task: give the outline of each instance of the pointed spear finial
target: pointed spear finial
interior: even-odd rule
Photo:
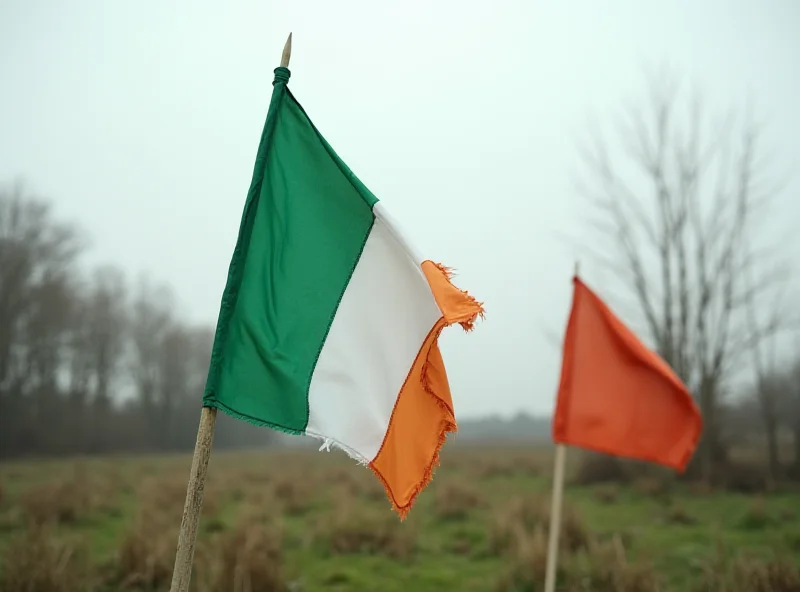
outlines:
[[[288,68],[290,60],[291,55],[292,41],[292,33],[290,33],[288,37],[284,47],[280,64],[280,67]]]
[[[579,276],[580,265],[579,261],[576,260],[574,266],[574,276],[577,277]]]

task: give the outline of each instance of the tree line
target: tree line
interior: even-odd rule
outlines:
[[[0,457],[186,450],[194,445],[213,337],[213,327],[189,324],[179,316],[171,288],[144,276],[133,280],[111,265],[88,270],[80,264],[86,243],[82,229],[57,217],[50,202],[35,197],[19,183],[0,188]],[[271,431],[220,416],[215,439],[215,447],[242,447],[263,445],[273,437]]]
[[[782,194],[763,145],[763,129],[749,109],[720,112],[709,108],[700,93],[684,88],[679,77],[658,71],[650,80],[643,100],[622,108],[612,127],[592,132],[578,150],[583,163],[576,187],[586,200],[592,245],[581,253],[611,274],[616,293],[624,292],[641,321],[636,328],[692,389],[702,413],[705,433],[689,472],[711,483],[723,481],[738,458],[757,453],[771,481],[800,474],[800,311],[792,292],[794,284],[791,240],[780,233],[781,211],[769,209]],[[50,203],[32,196],[19,184],[0,190],[0,456],[182,450],[193,446],[213,335],[210,326],[190,326],[178,316],[171,288],[143,277],[133,281],[109,265],[88,271],[80,264],[84,243],[80,229],[55,217]],[[217,446],[249,446],[267,443],[274,433],[220,416],[216,441]]]

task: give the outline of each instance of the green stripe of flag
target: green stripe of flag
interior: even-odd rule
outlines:
[[[287,68],[276,68],[274,88],[223,296],[203,405],[220,408],[239,418],[291,432],[304,432],[308,419],[308,390],[316,361],[344,290],[357,263],[373,223],[372,207],[377,201],[324,140],[286,86],[290,74]]]

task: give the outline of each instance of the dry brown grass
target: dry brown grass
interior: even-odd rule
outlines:
[[[549,500],[545,498],[526,497],[513,499],[497,515],[490,531],[489,543],[490,551],[499,555],[515,549],[540,532],[548,532],[550,517],[550,507]],[[587,547],[590,541],[590,534],[583,520],[572,505],[566,504],[562,507],[561,530],[559,539],[560,547],[568,552],[574,552]]]
[[[231,456],[211,467],[198,539],[192,592],[245,592],[298,590],[287,574],[300,571],[302,589],[380,589],[382,578],[401,578],[411,570],[426,591],[437,582],[465,584],[464,588],[490,590],[499,579],[498,590],[528,592],[542,589],[550,513],[548,476],[536,479],[531,475],[547,472],[547,458],[494,450],[475,454],[455,451],[453,469],[446,461],[406,522],[400,522],[391,510],[382,485],[368,470],[323,454],[314,466],[299,452],[297,462],[286,453],[264,454],[260,463]],[[746,498],[718,492],[721,508],[694,498],[687,485],[626,463],[627,485],[604,481],[567,491],[562,518],[559,560],[560,592],[700,592],[800,592],[798,572],[788,554],[800,552],[791,492]],[[186,459],[134,459],[123,465],[105,460],[0,467],[0,478],[8,488],[0,506],[0,592],[18,592],[158,592],[169,588],[188,472]],[[702,547],[682,572],[674,549],[663,550],[670,557],[663,562],[653,540],[701,545],[713,528],[735,544],[737,554],[751,546],[754,556],[727,555],[700,574],[700,561],[711,553]],[[659,587],[648,557],[654,559],[665,586],[679,579],[684,586]],[[782,545],[788,558],[766,558],[766,549]],[[633,526],[631,515],[640,516],[644,526]],[[705,587],[694,589],[695,578],[702,577]],[[21,470],[19,485],[10,474]],[[635,539],[621,535],[621,529],[635,534]],[[136,519],[121,520],[125,511]],[[28,585],[23,579],[36,570]],[[81,551],[92,548],[91,558]]]
[[[643,496],[656,498],[665,501],[669,500],[672,490],[671,483],[666,479],[656,476],[642,476],[633,480],[632,487],[635,492]]]
[[[590,590],[594,592],[658,592],[661,588],[660,583],[652,567],[646,562],[631,563],[627,560],[625,550],[619,539],[598,543],[592,543],[589,548],[567,559],[567,584],[565,589],[571,592]]]
[[[608,483],[603,483],[598,485],[594,489],[594,495],[597,500],[606,505],[614,504],[618,501],[619,495],[619,488],[616,484]]]
[[[285,512],[290,515],[301,515],[309,511],[312,507],[312,501],[313,485],[306,479],[296,478],[293,476],[289,476],[273,482],[272,493],[274,498],[278,501]]]
[[[115,586],[118,590],[159,589],[168,585],[171,579],[177,539],[178,525],[161,513],[153,511],[142,512],[123,537],[117,555],[108,575],[107,583]]]
[[[667,509],[665,516],[665,521],[671,524],[689,526],[698,524],[698,519],[694,516],[690,514],[682,504],[674,504]]]
[[[645,563],[628,563],[622,537],[618,536],[602,541],[592,535],[578,513],[568,505],[563,508],[558,574],[559,589],[574,592],[589,590],[596,592],[654,592],[659,590],[659,583],[651,566]],[[544,579],[547,555],[547,537],[549,526],[549,500],[525,498],[512,501],[507,510],[499,515],[490,539],[490,546],[496,554],[512,558],[511,566],[498,582],[498,591],[539,590]]]
[[[615,457],[599,454],[584,452],[581,455],[578,467],[573,476],[572,482],[578,485],[594,485],[600,483],[627,483],[629,479],[629,475],[626,469],[626,463],[620,459]]]
[[[143,481],[138,489],[138,497],[143,507],[158,509],[158,512],[175,519],[176,516],[179,521],[182,513],[187,491],[187,480],[185,476],[179,475],[159,476],[149,477]],[[205,487],[202,514],[204,518],[213,517],[217,512],[220,505],[220,485],[216,483],[210,483]]]
[[[282,543],[274,528],[266,527],[262,524],[256,524],[245,518],[230,534],[223,538],[215,552],[219,557],[220,564],[209,592],[285,592],[288,588],[283,567]]]
[[[750,502],[749,506],[740,523],[740,527],[747,530],[758,530],[766,528],[776,523],[777,519],[768,512],[763,496],[757,496]]]
[[[774,558],[770,560],[756,559],[741,554],[731,558],[719,544],[716,557],[703,566],[703,576],[694,588],[695,592],[800,592],[800,569],[788,559]]]
[[[724,487],[729,491],[744,493],[757,493],[766,491],[770,486],[767,470],[764,464],[751,461],[741,460],[731,461],[726,467],[722,479]]]
[[[501,575],[497,584],[497,592],[516,592],[522,590],[534,590],[541,585],[545,578],[547,555],[547,532],[541,528],[537,528],[533,533],[527,533],[521,529],[517,530],[515,534],[515,545],[512,551],[507,555],[511,560],[511,565],[507,572]],[[558,570],[563,577],[563,565],[560,565]]]
[[[75,477],[51,483],[47,483],[34,487],[23,494],[20,501],[26,520],[33,526],[73,524],[90,512],[92,505],[91,489],[84,483],[80,483]]]
[[[750,560],[738,560],[735,570],[738,574],[737,580],[741,582],[740,590],[751,592],[800,592],[800,570],[788,561],[784,560],[775,560],[766,562]]]
[[[338,492],[355,497],[361,495],[365,488],[365,483],[353,471],[343,467],[332,467],[324,472],[321,476],[321,481],[338,490]],[[361,468],[359,467],[349,467],[352,468]]]
[[[408,560],[413,556],[417,542],[417,531],[411,524],[399,522],[396,516],[388,512],[378,512],[371,508],[356,508],[347,501],[343,501],[335,512],[326,516],[327,520],[318,523],[314,536],[314,542],[320,551],[326,554],[354,554],[381,555],[400,560]]]
[[[656,592],[660,589],[658,580],[651,566],[645,563],[630,564],[627,560],[620,539],[603,542],[589,541],[587,545],[574,552],[561,552],[556,575],[558,590],[569,592]],[[533,534],[522,536],[512,555],[512,565],[499,581],[497,588],[498,592],[510,592],[539,590],[544,580],[547,560],[547,536],[544,529],[538,528]]]
[[[478,475],[480,479],[485,480],[505,478],[511,476],[515,473],[516,469],[511,461],[504,459],[497,460],[486,460],[481,463]]]
[[[529,477],[537,477],[546,474],[549,476],[551,468],[536,455],[527,455],[519,457],[513,457],[510,459],[512,468],[510,474],[514,474]]]
[[[463,482],[455,481],[445,481],[435,490],[434,507],[436,515],[439,520],[464,520],[469,518],[473,511],[485,506],[485,500],[476,490]]]
[[[268,471],[262,470],[246,470],[241,473],[240,481],[247,486],[254,486],[263,487],[267,485],[272,481],[272,477]]]
[[[688,489],[691,494],[695,496],[705,496],[713,494],[715,490],[713,486],[701,481],[695,481],[688,484]]]
[[[5,592],[70,592],[81,591],[90,592],[94,587],[94,583],[90,575],[89,566],[83,547],[72,542],[59,539],[51,529],[35,526],[29,528],[25,534],[12,540],[8,547],[4,549],[0,563],[0,591]]]
[[[171,478],[163,477],[151,477],[144,480],[138,490],[138,496],[143,501],[143,505],[159,508],[161,511],[173,513],[182,510],[186,494],[187,482],[185,477],[181,478],[177,476]]]

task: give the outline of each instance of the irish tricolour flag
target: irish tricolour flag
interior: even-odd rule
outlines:
[[[384,485],[395,509],[403,518],[421,489],[428,483],[447,433],[456,429],[452,398],[437,340],[442,328],[457,322],[467,331],[482,312],[481,303],[452,285],[446,269],[425,259],[408,243],[396,221],[333,151],[288,89],[289,69],[276,68],[273,92],[223,297],[203,403],[241,419],[290,433],[311,435],[342,449],[371,468]]]

